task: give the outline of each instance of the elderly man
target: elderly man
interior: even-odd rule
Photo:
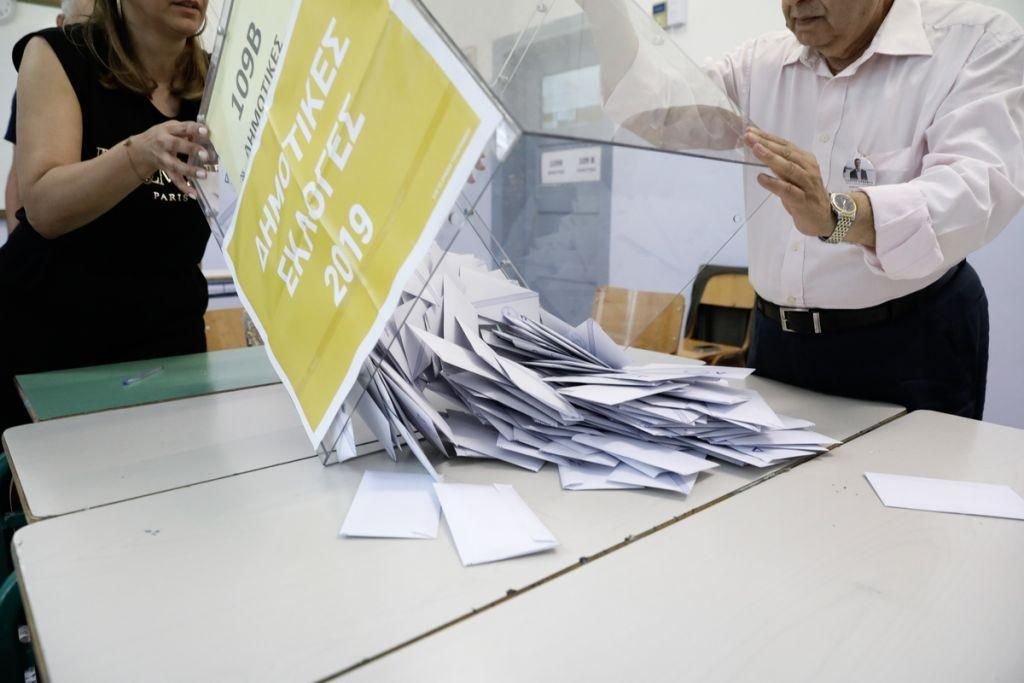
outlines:
[[[743,141],[765,168],[748,173],[746,195],[752,217],[748,226],[750,277],[758,296],[751,364],[761,374],[815,390],[980,418],[983,413],[988,356],[988,309],[984,289],[965,257],[995,237],[1024,206],[1024,33],[1011,17],[973,2],[945,0],[781,0],[788,31],[765,35],[744,45],[710,67],[711,74],[747,119],[758,124],[743,132]],[[674,90],[666,75],[658,82],[659,54],[629,32],[621,0],[578,0],[593,22],[609,111],[623,110],[622,103],[658,87]],[[866,159],[872,182],[847,183],[842,171],[855,159]],[[779,198],[756,213],[766,190]],[[664,121],[685,120],[685,113],[667,112]],[[685,148],[687,141],[663,139],[660,143]]]
[[[83,21],[91,15],[93,8],[94,0],[61,0],[61,12],[57,15],[56,22],[58,27]],[[9,170],[5,194],[5,210],[10,222],[21,205],[14,165]],[[16,97],[12,99],[11,113],[4,139],[14,145],[16,144]]]

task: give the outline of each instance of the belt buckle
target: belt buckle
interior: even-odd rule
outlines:
[[[810,313],[812,318],[814,334],[821,334],[820,313],[806,308],[790,308],[780,307],[779,309],[781,326],[784,331],[790,333],[797,333],[797,331],[789,327],[789,322],[787,318],[787,314],[798,313]]]

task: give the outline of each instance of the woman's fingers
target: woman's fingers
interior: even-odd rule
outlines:
[[[175,154],[182,155],[190,159],[196,156],[201,164],[207,163],[210,157],[208,151],[202,146],[187,139],[178,137],[172,137],[169,142],[169,152]]]
[[[197,193],[190,183],[187,178],[178,173],[168,172],[168,176],[174,184],[180,191],[193,199],[197,199]]]

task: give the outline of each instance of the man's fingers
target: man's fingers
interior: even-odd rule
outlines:
[[[792,143],[786,139],[776,135],[774,135],[755,127],[749,127],[747,130],[748,133],[752,133],[760,138],[782,145],[789,145]]]
[[[797,150],[791,145],[787,143],[782,143],[752,134],[747,134],[747,141],[756,144],[760,144],[779,155],[788,160],[792,160]]]
[[[759,142],[753,148],[755,156],[769,167],[779,177],[795,185],[803,187],[807,181],[807,175],[803,168],[796,162],[785,158],[769,149]]]
[[[759,174],[757,179],[760,185],[770,192],[786,202],[793,201],[801,201],[807,194],[800,188],[787,181],[764,174]]]
[[[759,143],[786,159],[796,162],[807,170],[820,172],[816,158],[809,152],[798,147],[791,142],[781,138],[757,132],[748,131],[744,137],[746,144],[751,147]]]

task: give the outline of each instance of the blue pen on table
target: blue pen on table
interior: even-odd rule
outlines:
[[[159,374],[165,369],[161,366],[158,366],[138,375],[129,377],[122,380],[122,386],[127,387],[132,386],[136,384]]]

